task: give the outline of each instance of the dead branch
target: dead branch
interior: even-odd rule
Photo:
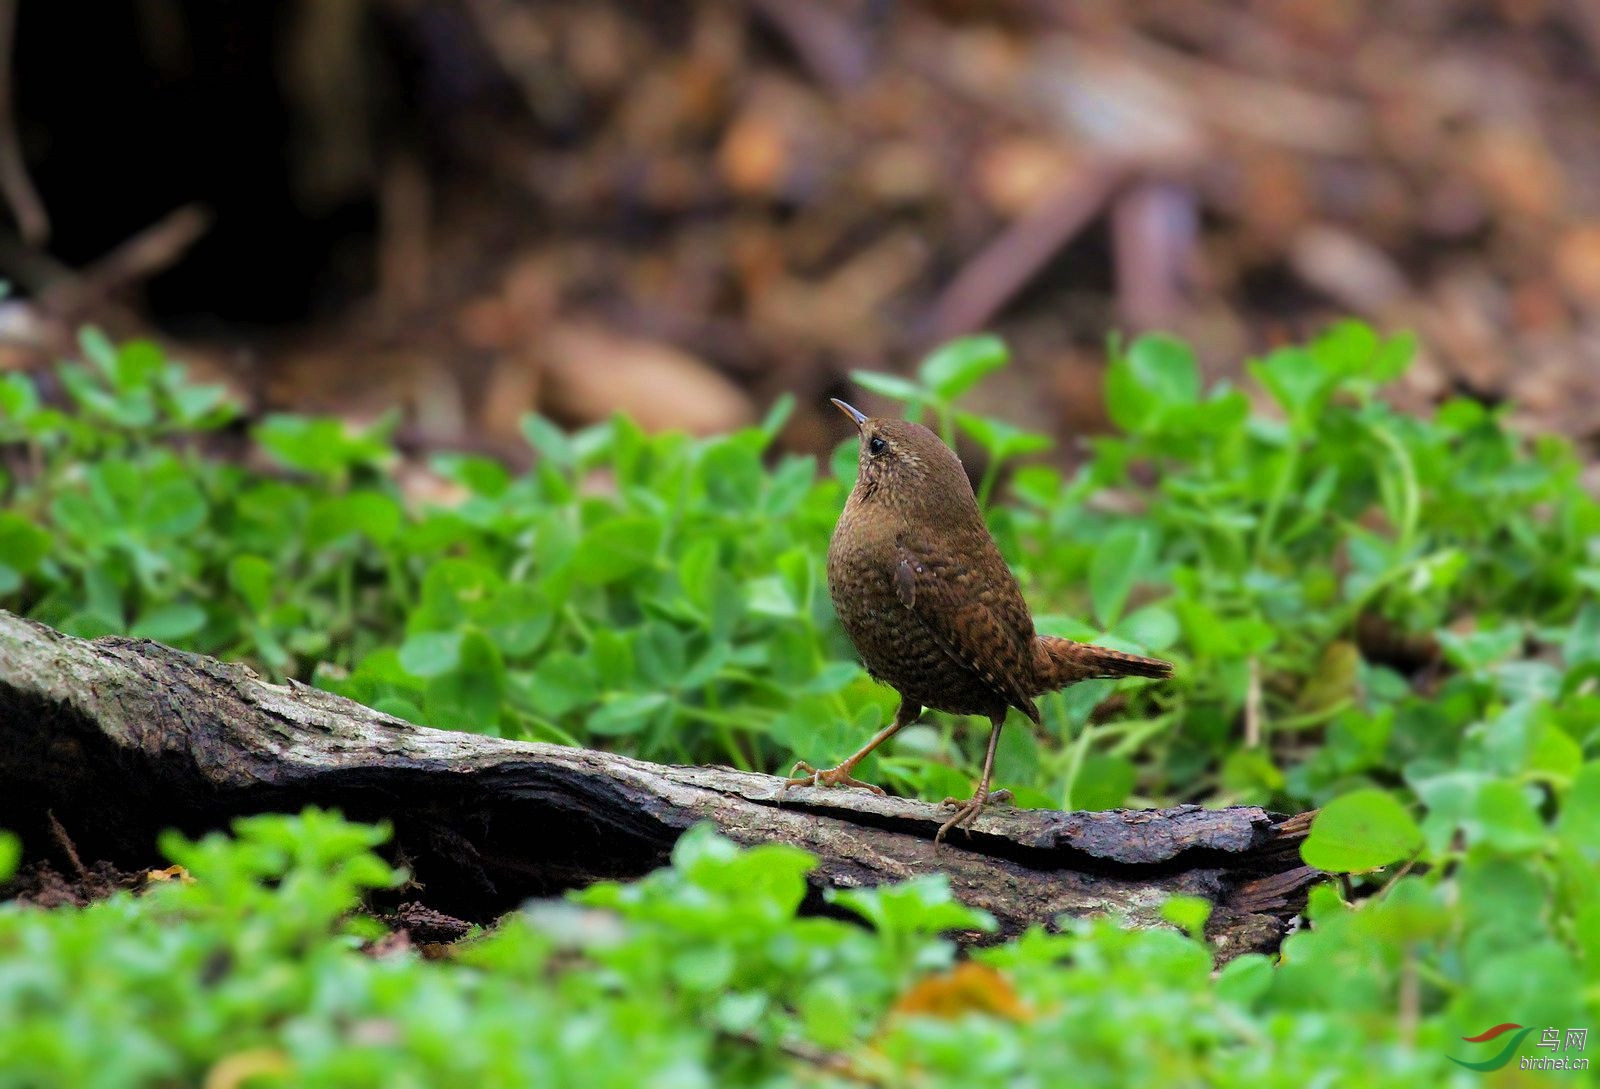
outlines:
[[[0,0],[0,194],[10,206],[18,226],[18,232],[25,245],[36,248],[48,241],[50,230],[48,213],[28,173],[21,147],[15,117],[12,63],[17,9],[17,0]]]
[[[1067,178],[1057,189],[1004,229],[964,265],[934,304],[929,341],[935,343],[985,327],[1104,207],[1120,178],[1121,169],[1095,165]]]
[[[1305,826],[1253,807],[1076,813],[995,809],[979,817],[973,834],[935,850],[932,835],[948,814],[927,803],[840,790],[780,789],[778,778],[711,767],[663,766],[603,752],[421,728],[317,689],[267,683],[249,669],[138,639],[81,640],[0,611],[0,825],[20,832],[30,855],[48,849],[52,811],[69,828],[83,857],[148,865],[158,831],[174,826],[194,834],[248,812],[296,810],[309,804],[337,807],[354,819],[389,821],[430,907],[469,919],[488,920],[525,899],[607,878],[634,878],[663,863],[680,832],[704,820],[742,844],[787,842],[817,855],[814,888],[863,886],[944,871],[961,900],[994,914],[1004,936],[1064,916],[1117,913],[1136,925],[1156,925],[1162,903],[1176,892],[1207,897],[1215,906],[1208,932],[1222,958],[1275,947],[1318,873],[1300,864],[1297,847]]]

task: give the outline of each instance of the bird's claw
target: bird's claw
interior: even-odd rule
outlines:
[[[955,815],[941,826],[935,836],[935,846],[939,845],[950,831],[958,827],[964,828],[970,838],[971,824],[989,803],[1009,803],[1012,799],[1012,791],[1006,790],[990,791],[986,789],[977,790],[971,799],[964,802],[953,797],[947,798],[941,803],[941,807],[959,807]]]
[[[853,778],[849,773],[853,768],[842,765],[827,769],[817,769],[805,761],[797,761],[791,769],[790,777],[781,784],[780,791],[793,786],[829,787],[841,786],[863,788],[881,797],[887,793],[877,785]],[[796,775],[797,771],[804,774]]]

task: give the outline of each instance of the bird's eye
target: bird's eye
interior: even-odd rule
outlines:
[[[867,445],[869,453],[873,455],[877,455],[882,453],[886,447],[885,440],[877,436],[870,438]]]

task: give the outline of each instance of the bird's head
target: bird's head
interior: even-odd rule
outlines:
[[[859,501],[889,502],[899,506],[938,506],[956,502],[963,508],[976,505],[970,482],[956,453],[932,431],[921,424],[899,419],[868,417],[846,402],[835,398],[831,402],[852,420],[859,432],[858,472],[854,492]]]

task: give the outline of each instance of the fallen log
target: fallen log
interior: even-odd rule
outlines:
[[[1138,925],[1159,925],[1162,902],[1177,892],[1202,896],[1214,905],[1207,932],[1221,959],[1275,948],[1319,873],[1301,864],[1297,850],[1308,821],[1282,818],[1255,807],[1059,812],[993,808],[937,849],[932,838],[948,812],[927,803],[846,790],[780,789],[780,778],[722,768],[665,766],[598,751],[421,728],[310,686],[270,684],[247,668],[142,640],[106,638],[88,642],[0,611],[0,825],[22,834],[27,857],[49,857],[67,831],[83,858],[139,866],[155,861],[155,836],[169,826],[195,835],[247,813],[334,806],[353,819],[390,821],[396,858],[410,868],[429,908],[484,922],[527,899],[604,879],[637,877],[664,863],[679,834],[703,820],[741,844],[788,842],[817,856],[812,909],[827,910],[820,891],[945,872],[961,900],[994,914],[1003,937],[1059,917],[1115,913]]]

